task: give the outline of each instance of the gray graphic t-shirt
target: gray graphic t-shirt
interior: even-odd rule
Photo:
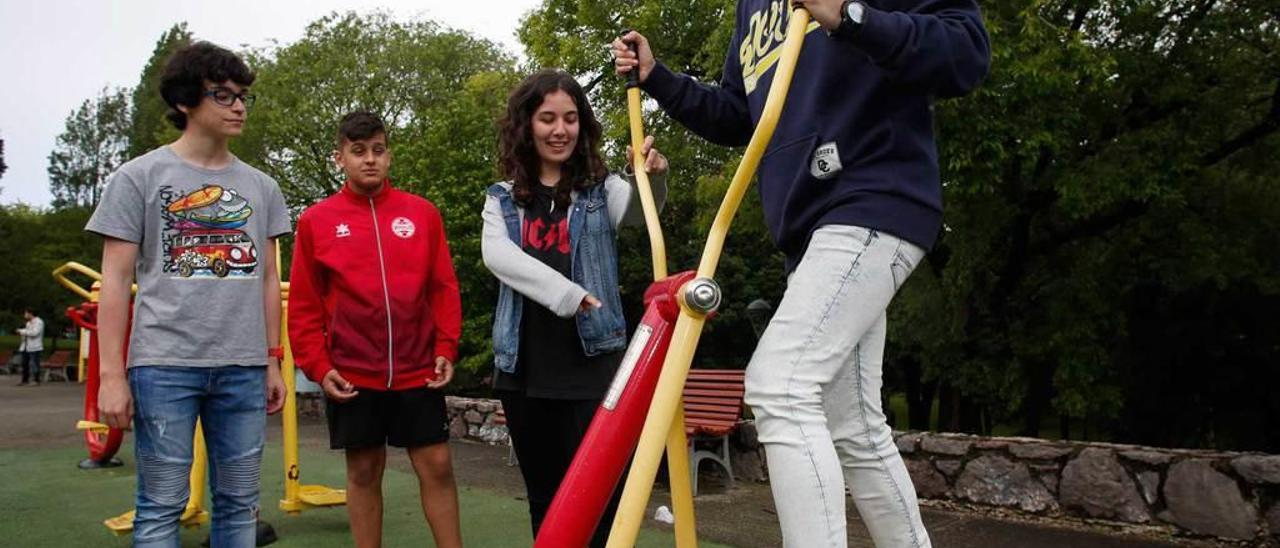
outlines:
[[[135,270],[139,294],[135,297],[127,366],[166,365],[205,367],[232,365],[261,365],[267,362],[261,262],[269,240],[292,232],[287,209],[278,184],[267,175],[235,158],[228,167],[218,170],[203,169],[183,161],[166,145],[126,163],[110,178],[99,204],[86,227],[87,231],[140,244]]]

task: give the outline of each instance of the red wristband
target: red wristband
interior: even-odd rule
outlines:
[[[273,348],[268,348],[267,353],[268,357],[273,357],[279,360],[283,360],[284,356],[284,352],[282,347],[271,347]]]

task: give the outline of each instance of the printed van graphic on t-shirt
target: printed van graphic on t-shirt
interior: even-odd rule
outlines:
[[[166,185],[160,189],[164,222],[162,231],[164,271],[181,278],[204,277],[253,277],[258,264],[255,245],[249,235],[240,229],[246,224],[254,212],[248,201],[233,190],[217,185],[207,185],[199,189],[187,192]]]

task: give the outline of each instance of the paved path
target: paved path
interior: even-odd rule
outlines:
[[[992,517],[973,512],[925,507],[922,513],[936,548],[1078,548],[1161,548],[1181,546],[1216,546],[1208,542],[1160,537],[1157,532],[1143,535],[1072,523],[1040,523]],[[73,427],[82,410],[82,384],[47,383],[39,387],[15,387],[15,376],[0,376],[0,450],[75,445],[81,441]],[[703,481],[704,494],[698,498],[696,508],[700,538],[745,548],[781,546],[776,515],[767,485],[738,482],[731,491],[709,477]],[[454,442],[455,468],[460,483],[521,498],[524,489],[518,470],[505,464],[506,448],[467,442]],[[303,445],[316,450],[327,449],[327,437],[324,425],[313,419],[301,424],[300,435]],[[850,503],[850,547],[874,548]],[[655,490],[649,516],[658,504],[668,504],[668,492],[660,486]],[[279,420],[272,420],[267,443],[279,443]],[[408,460],[400,453],[390,459],[391,465],[409,470]]]

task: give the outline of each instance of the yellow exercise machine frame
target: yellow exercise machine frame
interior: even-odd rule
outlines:
[[[677,546],[696,546],[689,470],[681,406],[681,394],[706,316],[686,303],[683,290],[678,292],[681,312],[674,329],[671,346],[666,356],[653,400],[650,406],[607,544],[608,548],[628,548],[635,545],[665,443],[667,451],[673,503],[675,509]],[[697,271],[694,283],[699,279],[713,279],[729,228],[780,117],[810,21],[808,10],[798,7],[793,9],[788,24],[786,37],[760,119],[714,220]],[[653,251],[655,280],[666,276],[665,254],[661,245],[662,239],[648,180],[642,168],[635,168]],[[640,124],[639,89],[632,87],[628,92],[634,158],[633,165],[643,167],[643,129]]]

